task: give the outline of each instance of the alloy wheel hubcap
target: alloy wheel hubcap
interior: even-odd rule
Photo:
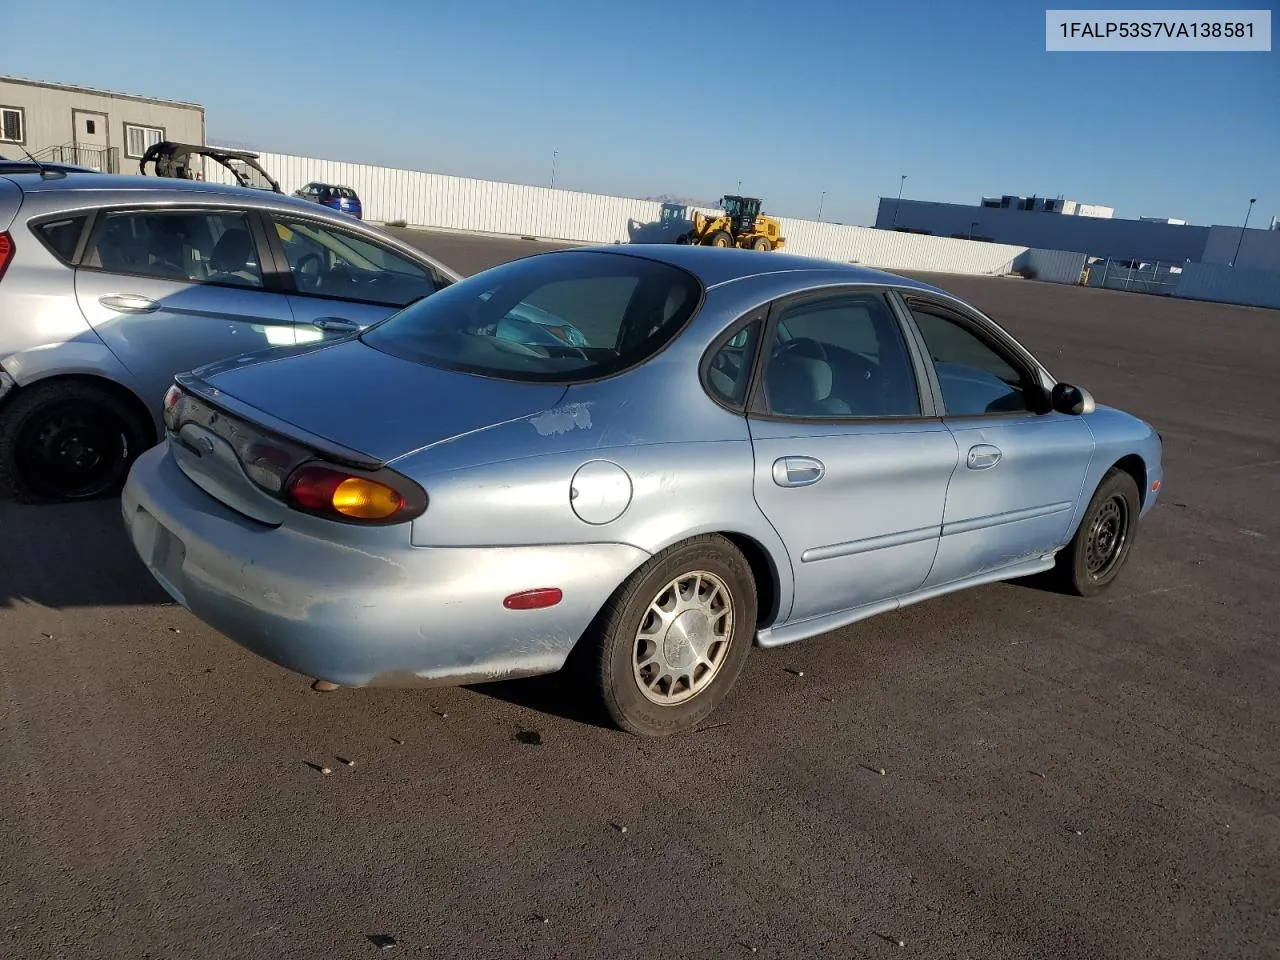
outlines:
[[[645,613],[635,637],[633,653],[633,673],[640,691],[651,702],[666,706],[684,703],[708,687],[726,659],[733,631],[734,613],[731,595],[723,580],[708,571],[693,571],[673,579],[656,594]]]

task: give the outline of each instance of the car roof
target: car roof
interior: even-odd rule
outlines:
[[[217,194],[242,197],[280,196],[273,191],[178,178],[146,176],[139,174],[104,174],[96,172],[68,172],[66,176],[46,179],[35,173],[4,173],[0,170],[0,175],[14,182],[26,193],[50,192],[147,190],[153,192],[165,192],[180,196],[190,193]]]
[[[0,175],[5,175],[23,173],[39,173],[43,170],[48,170],[56,172],[73,172],[98,174],[99,172],[87,167],[51,161],[44,161],[38,162],[27,160],[15,160],[0,158]]]
[[[6,173],[0,169],[0,177],[14,183],[26,194],[38,195],[42,194],[65,195],[70,202],[76,194],[84,194],[84,200],[89,201],[88,193],[146,193],[145,199],[179,202],[201,200],[217,202],[217,198],[248,202],[259,207],[298,209],[314,213],[314,206],[296,198],[269,190],[178,178],[146,176],[139,174],[68,173],[64,176],[44,178],[38,173]]]
[[[796,274],[797,287],[805,286],[803,274],[822,273],[824,286],[834,281],[853,284],[890,285],[937,293],[946,293],[924,282],[868,267],[814,257],[807,257],[779,252],[764,252],[734,248],[719,248],[667,243],[663,244],[622,244],[607,246],[585,246],[550,252],[546,255],[574,251],[599,252],[637,256],[670,264],[693,274],[707,288],[751,277],[773,275]]]

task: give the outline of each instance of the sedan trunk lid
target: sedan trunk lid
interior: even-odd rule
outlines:
[[[302,431],[385,463],[424,447],[497,424],[535,415],[556,405],[567,389],[560,384],[533,384],[485,378],[399,359],[352,339],[337,343],[312,345],[218,363],[195,371],[195,375],[221,393]]]

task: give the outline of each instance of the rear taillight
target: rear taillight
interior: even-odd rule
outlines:
[[[12,238],[8,232],[0,232],[0,278],[3,278],[7,268],[13,257],[14,251],[14,246]]]
[[[347,522],[379,524],[401,523],[414,519],[425,511],[427,503],[426,493],[408,478],[389,470],[366,472],[313,461],[302,465],[290,475],[284,490],[286,500],[294,507],[305,512]]]

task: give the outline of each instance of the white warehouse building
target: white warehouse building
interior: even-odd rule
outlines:
[[[993,206],[958,204],[881,197],[875,227],[879,229],[1017,245],[1048,250],[1064,250],[1104,259],[1182,264],[1188,262],[1231,264],[1243,268],[1280,272],[1280,231],[1232,226],[1197,226],[1170,219],[1124,219],[1106,215],[1065,214],[1063,210],[1013,204]]]
[[[1087,204],[1079,201],[1065,199],[1061,196],[1054,197],[1003,195],[999,197],[983,197],[981,207],[989,209],[1009,209],[1091,217],[1110,218],[1114,216],[1114,208],[1098,204]]]

